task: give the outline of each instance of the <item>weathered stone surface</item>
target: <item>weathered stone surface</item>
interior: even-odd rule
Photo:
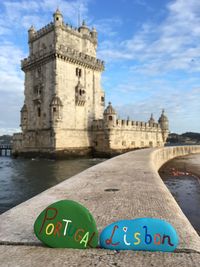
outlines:
[[[0,255],[1,259],[0,264],[3,267],[12,266],[44,266],[44,263],[49,266],[62,266],[66,265],[71,266],[140,266],[170,267],[174,266],[191,267],[200,267],[200,238],[162,181],[157,172],[160,166],[172,158],[185,155],[191,153],[200,153],[200,146],[186,146],[184,147],[168,147],[156,149],[148,149],[140,150],[128,153],[106,161],[91,168],[69,179],[8,211],[0,216]],[[114,221],[139,217],[155,217],[166,220],[172,224],[177,231],[180,241],[177,249],[177,253],[159,253],[124,251],[119,252],[108,250],[98,249],[78,250],[62,249],[57,249],[43,248],[35,236],[33,230],[33,223],[41,211],[49,205],[60,199],[72,199],[79,202],[88,207],[90,211],[96,220],[99,231]],[[194,155],[194,154],[189,157],[199,162],[200,154]],[[17,244],[21,246],[14,246]]]
[[[89,247],[94,248],[98,246],[98,232],[96,226],[95,220],[90,213],[85,207],[78,203],[74,201],[70,200],[62,200],[48,206],[38,217],[35,222],[34,227],[34,231],[39,240],[40,240],[45,244],[50,247],[59,248],[76,248],[80,249]]]
[[[174,228],[168,223],[166,221],[155,218],[139,218],[132,220],[125,220],[117,221],[107,226],[103,230],[100,235],[100,246],[104,248],[115,250],[133,250],[156,251],[162,251],[167,252],[174,251],[178,244],[178,237],[176,232]]]
[[[148,252],[128,251],[120,251],[100,249],[77,250],[71,249],[56,249],[40,247],[26,246],[0,246],[0,254],[1,258],[0,263],[0,267],[41,267],[45,266],[52,267],[64,267],[62,266],[76,267],[127,267],[131,266],[136,267],[200,267],[200,254],[196,253],[186,253],[182,252],[176,253]]]

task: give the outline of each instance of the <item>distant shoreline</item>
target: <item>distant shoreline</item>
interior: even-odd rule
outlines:
[[[191,173],[195,175],[200,178],[200,154],[190,154],[192,155],[184,156],[176,158],[173,159],[164,164],[159,171],[160,175],[166,168],[168,169],[176,160],[176,168],[181,171],[186,171]]]

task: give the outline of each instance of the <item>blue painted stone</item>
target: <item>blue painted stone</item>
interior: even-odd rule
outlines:
[[[103,248],[115,250],[133,250],[156,251],[160,251],[167,252],[174,251],[178,244],[178,236],[173,226],[166,221],[154,218],[139,218],[132,220],[123,220],[115,222],[109,225],[101,232],[100,237],[100,246]]]

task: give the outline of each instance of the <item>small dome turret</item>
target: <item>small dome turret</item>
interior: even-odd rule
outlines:
[[[92,27],[92,32],[97,33],[97,31],[95,27]]]
[[[97,37],[97,33],[96,28],[93,27],[91,33],[92,39],[93,37],[96,41]]]
[[[33,38],[36,32],[36,31],[33,25],[29,28],[28,32],[29,40],[29,41]]]
[[[63,106],[62,102],[58,96],[54,95],[51,101],[50,107],[51,106]]]
[[[24,104],[21,110],[21,112],[27,112],[27,108],[26,104]]]
[[[158,121],[161,127],[161,129],[166,130],[168,130],[169,129],[168,124],[168,119],[166,115],[165,116],[165,112],[163,108],[162,113]]]
[[[61,15],[62,17],[62,14],[59,9],[60,8],[57,8],[55,13],[53,14],[56,15]]]
[[[150,123],[148,124],[152,124],[155,123],[155,119],[153,118],[153,114],[151,114],[151,116],[148,122]]]
[[[79,28],[78,31],[79,29],[79,33],[80,32],[87,35],[87,33],[88,35],[90,31],[87,25],[86,24],[85,20],[83,20],[82,24]]]
[[[29,30],[27,31],[31,32],[35,32],[36,31],[33,25],[29,28]]]
[[[55,25],[58,26],[63,24],[63,16],[59,9],[57,8],[56,12],[53,14],[54,22]]]
[[[110,101],[107,107],[104,112],[104,115],[113,115],[111,114],[116,115],[116,112],[114,108],[112,106]]]
[[[51,115],[51,121],[52,125],[57,126],[58,124],[62,119],[62,111],[63,105],[61,99],[56,95],[55,94],[52,98],[50,105]]]
[[[160,125],[162,132],[163,142],[165,143],[167,139],[169,132],[169,122],[167,116],[166,117],[165,112],[163,108],[162,113],[158,121],[158,122]]]
[[[117,114],[114,108],[112,106],[110,101],[109,103],[103,114],[104,116],[105,127],[106,127],[110,128],[115,127],[116,123],[116,120]]]

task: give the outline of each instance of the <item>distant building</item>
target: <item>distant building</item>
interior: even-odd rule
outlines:
[[[14,134],[13,147],[13,153],[18,154],[36,154],[40,153],[53,155],[57,154],[66,155],[72,154],[79,155],[87,154],[93,152],[107,154],[122,152],[135,148],[163,146],[168,135],[168,120],[163,110],[160,120],[156,123],[152,114],[149,122],[144,122],[125,120],[118,120],[116,112],[110,103],[105,110],[105,97],[104,92],[101,87],[101,74],[104,69],[104,62],[96,58],[97,38],[97,31],[94,29],[89,29],[85,22],[77,29],[65,24],[61,13],[58,9],[53,15],[53,22],[38,31],[35,30],[33,26],[28,30],[29,56],[20,62],[22,69],[25,73],[25,98],[24,105],[21,110],[21,125],[22,133]]]

